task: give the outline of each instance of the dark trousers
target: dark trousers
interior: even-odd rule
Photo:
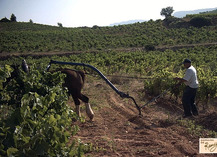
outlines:
[[[195,103],[195,99],[197,90],[197,88],[192,88],[188,86],[186,86],[183,94],[182,101],[183,106],[184,110],[184,115],[189,116],[193,115],[191,114],[195,115],[198,115],[198,112],[197,107]]]

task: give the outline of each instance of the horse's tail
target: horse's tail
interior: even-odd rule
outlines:
[[[82,78],[83,82],[85,81],[85,72],[83,71],[77,71],[77,73],[79,73]]]

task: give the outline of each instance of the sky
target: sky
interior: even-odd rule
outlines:
[[[198,10],[196,9],[217,8],[217,0],[0,0],[0,19],[5,17],[10,19],[12,12],[16,17],[18,22],[29,22],[30,18],[34,23],[57,26],[57,23],[61,23],[65,27],[79,27],[86,26],[91,27],[95,25],[100,26],[108,26],[115,23],[132,20],[151,20],[164,19],[164,17],[160,15],[162,8],[173,7],[174,12],[181,11]]]

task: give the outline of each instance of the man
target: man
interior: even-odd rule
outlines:
[[[197,77],[197,73],[195,68],[191,65],[191,60],[187,59],[185,59],[183,63],[185,68],[187,69],[183,78],[176,77],[176,78],[174,79],[179,81],[179,84],[184,83],[186,86],[183,94],[182,101],[183,106],[184,110],[184,114],[183,118],[191,117],[192,115],[197,116],[198,114],[198,110],[195,103],[195,100],[197,89],[199,85]]]

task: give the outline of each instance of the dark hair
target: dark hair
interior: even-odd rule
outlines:
[[[183,62],[183,64],[186,63],[191,63],[191,60],[189,59],[185,59]]]

